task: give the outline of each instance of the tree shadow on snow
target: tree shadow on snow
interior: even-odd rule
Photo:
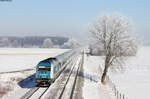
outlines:
[[[100,80],[100,77],[98,76],[87,73],[79,72],[78,76],[85,78],[96,83]]]
[[[100,80],[100,77],[98,76],[87,73],[79,72],[78,75],[80,77],[87,79],[96,83]],[[63,73],[67,73],[70,72],[70,69],[68,69]],[[72,71],[73,75],[75,76],[76,75],[76,71]]]
[[[32,75],[26,78],[19,82],[18,81],[18,85],[22,88],[32,88],[36,86],[37,85],[35,79],[35,74]]]

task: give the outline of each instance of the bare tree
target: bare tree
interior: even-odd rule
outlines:
[[[124,66],[122,65],[124,62],[126,57],[130,55],[135,55],[137,51],[137,47],[136,40],[133,36],[129,35],[129,33],[131,30],[131,26],[127,18],[123,16],[116,14],[108,15],[107,14],[100,16],[100,17],[92,27],[90,30],[91,33],[93,37],[99,44],[103,49],[105,53],[104,56],[105,56],[104,63],[104,68],[101,80],[102,83],[105,83],[105,79],[109,68],[112,69],[112,68],[115,69],[123,70],[124,68]]]

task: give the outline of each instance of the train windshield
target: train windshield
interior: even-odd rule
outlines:
[[[38,71],[50,71],[51,70],[50,66],[49,68],[45,67],[46,68],[40,68],[39,66]]]
[[[51,69],[51,62],[45,61],[43,61],[39,63],[38,66],[38,71],[50,71]]]

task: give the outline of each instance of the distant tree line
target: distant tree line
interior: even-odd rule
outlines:
[[[19,37],[5,36],[6,37],[2,36],[0,38],[0,47],[13,47],[18,48],[16,47],[27,48],[33,47],[42,48],[49,48],[56,47],[60,47],[64,45],[64,43],[68,42],[69,38],[63,37],[53,37],[41,36],[43,37],[39,36],[33,36]]]

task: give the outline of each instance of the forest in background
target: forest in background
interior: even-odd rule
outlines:
[[[58,47],[56,48],[63,46],[63,44],[67,42],[69,39],[70,38],[64,37],[60,37],[56,36],[58,37],[43,36],[30,36],[22,37],[6,36],[1,36],[0,39],[0,47],[4,47],[17,48],[34,48],[32,47],[39,48],[47,48]]]

